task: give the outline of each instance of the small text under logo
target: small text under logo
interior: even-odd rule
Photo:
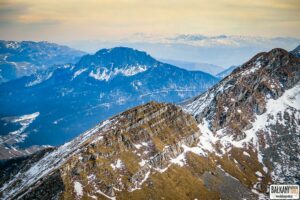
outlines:
[[[299,199],[299,185],[271,185],[270,188],[270,199]]]

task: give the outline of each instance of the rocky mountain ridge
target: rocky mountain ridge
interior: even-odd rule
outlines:
[[[250,111],[243,114],[262,114],[265,110],[266,99],[272,98],[276,99],[283,94],[284,91],[296,85],[300,78],[299,75],[299,67],[298,65],[299,59],[293,56],[283,49],[273,49],[271,52],[258,54],[245,64],[235,70],[219,84],[213,87],[212,89],[193,100],[194,102],[186,106],[187,110],[190,106],[193,114],[198,118],[205,117],[212,121],[214,127],[218,129],[228,125],[228,121],[222,119],[221,113],[224,109],[223,106],[228,105],[233,104],[228,111],[232,114],[237,112],[237,108],[242,109],[250,105]],[[211,108],[216,109],[216,111],[202,110],[204,103],[207,109]],[[220,106],[218,99],[225,101],[224,105]],[[241,130],[247,125],[240,126]],[[203,105],[196,105],[199,101]],[[246,118],[251,119],[248,115]],[[202,101],[205,97],[206,101]]]
[[[269,52],[261,53],[255,56],[207,92],[178,106],[153,102],[133,108],[103,122],[72,141],[54,150],[50,150],[39,159],[29,159],[24,163],[32,161],[29,167],[12,171],[8,181],[1,184],[0,194],[3,199],[29,199],[43,197],[49,199],[175,199],[244,199],[267,199],[269,183],[299,183],[299,162],[300,157],[298,145],[299,141],[300,113],[300,96],[299,75],[300,59],[282,49],[274,49]]]
[[[211,135],[210,142],[215,144],[213,150],[221,154],[232,154],[234,148],[244,149],[251,158],[257,160],[261,163],[262,169],[261,173],[265,179],[269,175],[271,180],[277,183],[299,183],[298,162],[300,158],[299,149],[296,144],[299,142],[300,96],[299,86],[300,74],[299,70],[300,64],[300,59],[282,49],[273,49],[272,51],[265,53],[258,54],[248,62],[235,70],[212,89],[188,102],[183,105],[185,111],[193,114],[202,127],[207,130]],[[253,186],[263,191],[267,189],[267,183],[260,182]]]
[[[67,181],[73,178],[80,179],[86,164],[91,162],[91,169],[97,166],[101,166],[102,172],[97,172],[97,176],[103,176],[103,182],[98,186],[101,191],[109,196],[113,195],[113,186],[118,190],[125,189],[133,191],[140,187],[143,182],[144,177],[151,168],[159,170],[166,167],[165,159],[175,157],[180,153],[179,143],[189,145],[196,141],[198,129],[196,124],[192,117],[183,113],[182,110],[172,105],[164,104],[150,103],[142,106],[134,108],[108,120],[88,131],[73,141],[62,146],[47,155],[36,163],[34,168],[32,168],[12,181],[8,185],[4,185],[3,196],[11,198],[20,193],[15,190],[9,190],[11,185],[16,184],[20,187],[16,189],[24,192],[31,186],[35,184],[39,185],[37,181],[44,176],[52,173],[59,168],[66,171],[62,172]],[[108,173],[116,179],[107,179]],[[165,149],[165,143],[173,145]],[[69,195],[77,195],[71,190]],[[115,167],[110,161],[115,160]],[[90,183],[94,188],[96,183]],[[188,138],[183,137],[188,134]],[[120,162],[118,158],[123,158]],[[96,189],[93,193],[97,193]],[[119,178],[123,179],[120,182]]]

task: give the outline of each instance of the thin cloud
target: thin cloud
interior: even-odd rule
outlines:
[[[85,39],[121,37],[138,32],[150,34],[159,34],[170,35],[178,33],[201,33],[207,35],[229,34],[240,35],[281,36],[289,36],[300,37],[300,0],[267,0],[263,1],[259,0],[220,0],[216,1],[206,0],[154,0],[150,1],[136,0],[87,0],[83,1],[77,0],[14,0],[6,1],[0,0],[0,26],[14,30],[14,34],[5,35],[2,30],[0,37],[21,37],[22,31],[21,27],[29,26],[26,28],[27,34],[30,38],[39,37],[39,32],[43,26],[43,35],[48,38],[67,40]],[[25,25],[18,28],[16,24],[21,24]],[[29,27],[33,29],[31,34]]]
[[[20,16],[26,13],[28,9],[28,6],[25,4],[17,4],[7,1],[0,1],[0,20],[3,21],[9,22],[10,21],[17,21],[19,17]]]

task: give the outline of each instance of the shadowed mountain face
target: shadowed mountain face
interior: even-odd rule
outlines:
[[[128,48],[119,47],[111,49],[102,49],[94,55],[83,56],[81,60],[75,65],[69,64],[62,65],[54,70],[48,70],[4,84],[0,88],[0,104],[2,105],[0,109],[1,135],[13,134],[13,139],[6,137],[5,141],[26,141],[20,146],[25,147],[38,144],[60,145],[72,139],[85,130],[95,125],[100,121],[134,106],[154,100],[160,102],[179,102],[205,91],[220,80],[206,73],[200,72],[192,72],[159,62],[146,53]]]
[[[27,76],[32,74],[40,70],[44,70],[58,64],[71,63],[76,63],[80,58],[80,57],[86,53],[76,50],[72,49],[68,47],[46,42],[38,42],[24,41],[20,42],[12,41],[6,41],[0,40],[0,83],[1,83],[16,79],[23,76]]]
[[[268,199],[267,188],[270,183],[299,183],[299,145],[300,96],[299,75],[300,59],[281,49],[275,49],[269,52],[259,54],[237,69],[215,86],[203,94],[184,103],[179,107],[171,104],[151,102],[126,111],[99,124],[68,143],[55,149],[49,149],[27,158],[12,161],[18,163],[7,169],[5,180],[0,183],[0,194],[4,198],[13,198],[30,199],[34,198],[89,199],[210,199]]]

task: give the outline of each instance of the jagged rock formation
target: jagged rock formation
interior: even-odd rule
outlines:
[[[11,172],[1,184],[0,196],[5,199],[29,199],[43,197],[49,199],[208,199],[267,199],[268,185],[272,183],[288,182],[293,183],[299,181],[299,155],[300,99],[299,71],[300,60],[282,49],[275,49],[269,52],[259,54],[236,70],[217,85],[205,93],[179,106],[153,102],[131,109],[103,122],[70,142],[52,151],[47,152],[39,159],[26,159],[19,169],[20,173]],[[31,163],[29,168],[26,163]]]

